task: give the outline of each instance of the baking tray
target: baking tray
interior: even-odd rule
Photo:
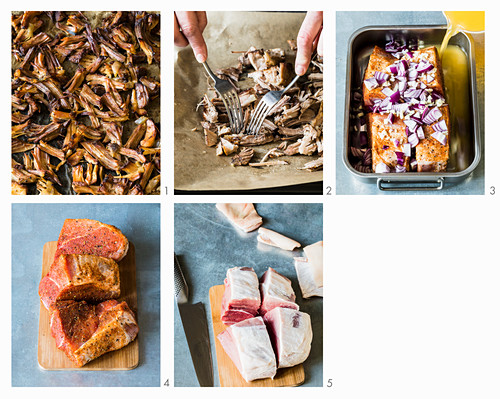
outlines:
[[[475,56],[473,40],[467,33],[459,33],[450,39],[449,45],[455,45],[461,48],[467,56],[469,111],[468,125],[458,131],[452,129],[453,139],[458,141],[457,145],[450,146],[450,156],[447,172],[437,172],[379,173],[363,173],[354,168],[349,158],[350,138],[350,129],[353,121],[350,117],[351,94],[353,90],[362,87],[364,73],[368,63],[369,57],[375,45],[383,48],[387,42],[393,39],[417,40],[427,46],[432,45],[439,46],[446,32],[446,25],[414,26],[370,26],[359,29],[349,39],[347,59],[346,92],[346,101],[344,121],[343,161],[348,170],[358,179],[367,183],[376,183],[378,188],[385,191],[441,190],[445,184],[456,184],[464,180],[472,173],[479,163],[481,156],[481,146],[477,96]],[[454,110],[450,109],[452,122],[454,118]]]

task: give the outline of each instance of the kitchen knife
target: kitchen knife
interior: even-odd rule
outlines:
[[[189,291],[177,258],[174,252],[174,264],[175,294],[179,311],[194,367],[199,383],[201,387],[210,387],[214,386],[213,368],[207,318],[203,303],[199,302],[195,304],[189,303]]]

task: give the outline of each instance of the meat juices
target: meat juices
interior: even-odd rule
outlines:
[[[120,281],[118,264],[111,259],[90,255],[59,255],[55,259],[50,268],[48,273],[41,281],[39,285],[39,294],[44,305],[48,310],[56,301],[67,300],[85,300],[93,302],[98,302],[119,297],[120,293]]]
[[[277,307],[265,314],[264,320],[268,328],[272,343],[278,362],[278,368],[291,367],[304,362],[309,355],[311,348],[312,336],[313,336],[310,316],[306,313],[293,309],[281,307]]]
[[[248,382],[258,379],[269,378],[273,378],[277,371],[275,355],[271,343],[266,327],[261,317],[255,317],[232,325],[217,336],[222,346],[237,368],[244,379]]]
[[[119,349],[127,345],[135,339],[139,329],[133,313],[125,302],[120,303],[115,300],[109,300],[96,305],[87,304],[84,300],[79,302],[70,300],[58,302],[51,307],[50,328],[58,349],[62,350],[77,367],[81,367],[92,360],[108,352]]]
[[[272,230],[262,227],[260,227],[258,231],[259,235],[258,234],[257,240],[261,243],[273,246],[278,247],[285,250],[292,251],[296,248],[300,247],[301,245],[300,243],[287,237]]]
[[[218,203],[216,205],[217,209],[223,213],[233,225],[234,225],[245,232],[250,232],[258,228],[262,223],[262,218],[258,214],[255,209],[253,204],[249,203]]]
[[[102,223],[98,221],[87,219],[66,219],[60,234],[57,246],[56,257],[61,254],[80,254],[95,255],[110,258],[116,261],[123,259],[127,253],[129,244],[127,239],[120,230],[113,226]]]
[[[225,287],[222,303],[221,319],[225,325],[230,325],[256,316],[259,310],[261,302],[259,287],[259,280],[253,268],[247,267],[236,267],[228,270],[224,281]]]
[[[283,307],[298,310],[299,306],[295,302],[295,295],[290,280],[277,272],[273,268],[269,267],[260,280],[260,289],[262,300],[260,311],[260,315],[264,316],[268,312],[277,307]]]
[[[318,242],[304,248],[305,257],[294,258],[298,281],[304,298],[308,298],[312,296],[323,296],[323,241]]]

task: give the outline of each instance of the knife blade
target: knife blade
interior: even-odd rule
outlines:
[[[189,291],[179,263],[176,255],[174,252],[174,264],[175,294],[180,316],[193,363],[198,380],[201,387],[214,387],[214,382],[213,369],[207,317],[203,303],[199,302],[195,304],[189,303]]]

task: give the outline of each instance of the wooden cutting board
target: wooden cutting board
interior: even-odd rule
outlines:
[[[40,300],[39,338],[38,336],[38,362],[41,368],[48,370],[129,370],[137,367],[139,360],[139,349],[138,338],[125,347],[115,351],[109,352],[90,362],[80,368],[76,367],[66,356],[63,351],[58,349],[50,332],[50,318],[49,313]],[[127,254],[119,263],[121,290],[121,296],[117,299],[121,301],[125,300],[137,317],[136,265],[135,264],[135,249],[132,243],[129,243],[129,249]],[[53,260],[57,245],[56,241],[45,243],[43,250],[42,277],[46,275]]]
[[[228,328],[221,322],[221,313],[222,299],[224,291],[224,285],[218,285],[210,288],[209,293],[213,329],[215,340],[216,352],[219,376],[220,386],[225,387],[286,387],[297,386],[303,384],[305,380],[305,374],[302,364],[289,368],[278,369],[276,376],[272,379],[269,378],[247,382],[241,375],[229,356],[228,356],[216,336]]]

